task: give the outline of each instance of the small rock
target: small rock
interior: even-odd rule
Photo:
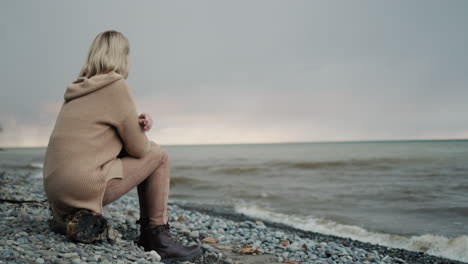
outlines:
[[[182,229],[181,228],[180,233],[185,234],[189,234],[192,232],[190,230],[186,229]]]
[[[215,239],[212,237],[206,237],[201,241],[214,244],[215,243],[217,243],[216,239]]]
[[[159,262],[161,259],[160,255],[155,251],[153,250],[150,251],[145,253],[151,258],[151,260],[155,262]]]
[[[79,257],[78,253],[74,252],[71,252],[67,253],[63,253],[62,256],[66,258],[74,258]]]
[[[199,236],[199,232],[197,231],[192,231],[191,233],[190,231],[189,237],[194,238],[198,238]]]

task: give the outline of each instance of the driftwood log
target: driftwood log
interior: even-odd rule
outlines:
[[[102,215],[92,211],[81,209],[74,213],[63,218],[53,215],[53,218],[49,220],[49,226],[52,231],[58,233],[65,235],[72,241],[84,243],[91,243],[97,241],[106,240],[112,243],[123,236],[118,231],[114,229]]]

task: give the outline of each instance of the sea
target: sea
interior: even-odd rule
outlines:
[[[320,142],[255,144],[188,145],[161,145],[169,153],[171,185],[169,200],[222,208],[257,218],[289,225],[301,229],[414,251],[420,251],[433,255],[468,262],[468,140],[439,140],[427,141]],[[36,170],[38,178],[42,176],[42,167],[46,147],[33,148],[4,148],[0,153],[0,167]]]

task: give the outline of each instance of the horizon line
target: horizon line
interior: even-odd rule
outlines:
[[[214,145],[212,146],[219,145],[259,145],[282,144],[319,144],[342,143],[373,143],[410,142],[414,142],[429,141],[433,142],[438,141],[467,141],[468,138],[457,138],[455,139],[400,139],[378,140],[353,140],[317,141],[292,141],[270,142],[247,142],[241,143],[243,142],[237,143],[206,143],[184,144],[159,144],[162,146],[209,146]],[[0,148],[45,148],[48,146],[46,145],[42,146],[0,146]]]

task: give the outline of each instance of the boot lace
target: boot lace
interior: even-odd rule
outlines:
[[[169,223],[165,223],[167,224],[162,225],[162,228],[170,238],[173,242],[179,246],[183,246],[179,240],[171,234],[170,230],[170,226]]]

